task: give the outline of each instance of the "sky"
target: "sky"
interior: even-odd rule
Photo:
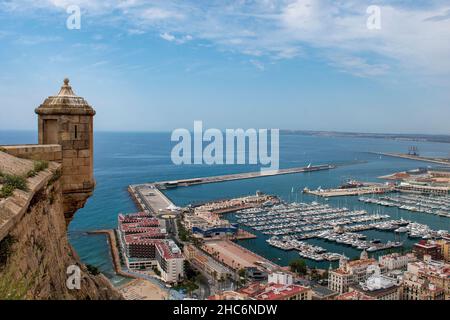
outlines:
[[[429,133],[450,134],[450,2],[438,0],[340,0],[221,0],[148,1],[138,0],[0,0],[0,129],[36,130],[37,120],[34,110],[48,96],[57,94],[64,78],[68,77],[75,93],[83,97],[96,109],[95,130],[120,131],[168,131],[178,128],[192,129],[194,120],[202,120],[205,128],[265,128],[394,133]],[[66,22],[73,22],[73,5],[80,9],[80,29],[69,29]]]

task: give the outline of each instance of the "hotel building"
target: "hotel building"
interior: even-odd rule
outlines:
[[[348,292],[350,286],[362,282],[366,281],[368,277],[375,273],[381,273],[380,266],[375,259],[367,258],[367,253],[363,252],[361,255],[361,259],[353,261],[349,261],[345,258],[341,258],[339,266],[336,270],[329,270],[328,288],[332,290],[341,294],[347,292]],[[382,265],[381,269],[386,270]]]
[[[165,229],[160,227],[159,221],[146,212],[131,214],[126,215],[120,214],[118,218],[118,232],[124,259],[128,268],[134,270],[143,270],[153,268],[157,268],[161,275],[162,280],[169,283],[178,282],[184,275],[184,258],[178,246],[171,240],[165,239],[167,234]]]

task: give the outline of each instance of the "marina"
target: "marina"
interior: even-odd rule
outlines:
[[[431,214],[440,216],[450,218],[450,196],[431,196],[411,194],[402,194],[400,195],[393,195],[378,197],[360,197],[358,201],[389,207],[395,207],[413,212],[417,212]]]
[[[369,214],[364,210],[358,210],[352,211],[346,208],[334,208],[327,204],[320,204],[316,202],[308,203],[284,203],[273,206],[268,210],[264,208],[255,208],[250,211],[244,210],[238,212],[238,222],[244,225],[259,231],[267,235],[279,235],[299,234],[304,238],[308,238],[312,237],[319,231],[341,227],[344,231],[346,226],[356,229],[363,223],[371,223],[364,226],[371,226],[375,221],[379,221],[390,218],[388,215],[373,214]]]
[[[378,151],[401,152],[407,149],[411,142],[393,141],[385,141],[350,138],[339,140],[323,137],[281,135],[281,147],[292,152],[284,154],[282,166],[305,167],[309,163],[331,163],[336,165],[335,169],[309,172],[224,181],[219,183],[193,184],[185,188],[181,186],[159,190],[146,187],[160,181],[182,181],[188,178],[228,175],[232,170],[243,172],[256,171],[250,167],[237,166],[236,168],[191,166],[187,168],[172,165],[164,159],[170,151],[164,148],[166,140],[171,138],[163,135],[149,134],[138,136],[123,134],[122,139],[127,142],[118,145],[113,134],[97,133],[98,140],[102,143],[102,152],[97,159],[99,171],[97,178],[96,201],[89,201],[80,215],[76,215],[69,227],[71,232],[68,237],[85,262],[97,266],[115,282],[123,282],[122,277],[116,276],[108,244],[98,242],[96,237],[79,235],[78,230],[114,229],[117,224],[117,212],[152,211],[152,207],[160,218],[165,215],[178,216],[177,212],[166,209],[172,204],[171,208],[178,207],[182,208],[194,203],[204,203],[224,199],[238,198],[243,196],[254,195],[256,190],[279,197],[286,202],[292,201],[309,203],[313,201],[339,208],[347,208],[351,211],[365,210],[370,214],[387,215],[391,217],[373,223],[404,219],[429,226],[433,230],[449,230],[449,219],[445,217],[377,205],[359,201],[357,196],[332,197],[328,199],[300,192],[306,187],[315,190],[320,186],[324,189],[334,188],[349,180],[382,182],[379,177],[398,172],[408,172],[421,166],[420,162],[394,157],[383,157],[366,152],[373,150]],[[282,266],[286,266],[294,259],[300,257],[297,250],[286,251],[278,249],[268,244],[266,240],[272,236],[242,225],[238,227],[255,234],[256,238],[245,240],[235,240],[239,245]],[[370,222],[345,225],[346,231],[366,235],[368,240],[380,239],[382,243],[401,241],[405,249],[411,248],[413,244],[422,238],[410,238],[407,232],[394,232],[402,226],[388,231],[367,227]],[[355,247],[314,237],[299,240],[325,248],[330,253],[344,254],[350,258],[358,257],[360,251]],[[444,157],[448,152],[442,152],[442,144],[427,143],[420,146],[422,154]],[[327,269],[329,263],[306,259],[307,266]],[[130,184],[143,187],[140,192],[135,191],[128,193],[125,188]],[[102,220],[101,228],[90,219],[78,218],[87,215]],[[233,223],[235,213],[225,213],[223,217]],[[336,148],[336,142],[345,143],[345,149]],[[302,232],[306,236],[315,236],[307,234],[325,230]],[[377,251],[370,254],[375,256],[384,252]]]
[[[448,230],[433,230],[426,225],[403,219],[391,219],[390,215],[370,214],[364,210],[356,210],[352,211],[346,208],[334,208],[327,204],[320,204],[316,202],[309,203],[283,203],[275,205],[270,208],[256,208],[241,210],[236,215],[238,222],[250,228],[261,232],[265,235],[271,236],[265,241],[271,246],[286,251],[296,250],[301,257],[315,261],[337,261],[344,255],[334,252],[330,252],[321,246],[311,244],[304,241],[310,239],[319,239],[360,250],[364,250],[368,252],[373,252],[404,247],[403,241],[388,241],[384,243],[379,239],[368,240],[366,235],[357,232],[371,230],[382,232],[390,232],[396,234],[406,234],[409,239],[438,239],[444,236],[448,236]]]

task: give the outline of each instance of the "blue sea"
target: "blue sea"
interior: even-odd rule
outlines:
[[[114,275],[111,259],[105,237],[85,234],[91,230],[117,227],[117,213],[135,212],[136,208],[127,191],[127,185],[164,180],[171,180],[260,170],[258,166],[244,165],[227,165],[215,166],[199,165],[177,166],[171,163],[170,155],[173,144],[170,140],[170,133],[95,132],[95,176],[97,184],[94,194],[88,201],[85,207],[77,212],[69,227],[69,239],[83,261],[96,266],[116,283],[123,281]],[[309,164],[334,164],[339,165],[335,170],[277,176],[196,186],[168,190],[166,194],[176,204],[181,206],[191,203],[253,194],[258,190],[279,196],[287,201],[326,201],[323,199],[297,192],[305,187],[312,189],[334,187],[341,184],[348,179],[356,179],[366,181],[378,181],[377,177],[395,172],[429,166],[431,164],[410,160],[376,156],[367,152],[407,152],[409,146],[417,145],[422,156],[448,157],[450,150],[450,144],[382,139],[323,137],[300,135],[281,135],[280,136],[280,168],[305,166]],[[450,229],[450,219],[422,213],[413,213],[395,208],[388,208],[360,203],[356,197],[330,198],[326,203],[337,206],[344,206],[351,209],[365,209],[371,212],[387,213],[395,218],[402,218],[428,224],[433,229]],[[240,244],[282,265],[287,265],[291,259],[299,257],[295,252],[285,252],[268,246],[265,242],[266,237],[259,233],[257,239],[240,241]],[[36,143],[37,137],[35,132],[15,131],[0,131],[0,144],[13,144]],[[351,258],[359,255],[359,251],[348,247],[317,240],[307,240],[324,247],[333,252],[344,253]],[[385,240],[394,240],[396,236],[392,233],[373,231],[366,231],[367,237]],[[309,262],[312,266],[327,267],[325,265]],[[406,246],[411,245],[411,241],[406,241]],[[231,213],[227,218],[234,220]]]

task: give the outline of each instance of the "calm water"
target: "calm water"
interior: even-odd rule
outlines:
[[[87,236],[86,231],[90,230],[116,227],[116,220],[118,212],[132,212],[136,209],[126,189],[129,184],[252,171],[259,170],[254,166],[176,166],[171,163],[170,154],[172,146],[169,133],[116,133],[96,132],[95,137],[95,174],[97,185],[94,194],[83,209],[78,211],[69,227],[69,239],[83,261],[97,266],[114,281],[121,280],[113,276],[112,264],[104,236]],[[376,156],[366,153],[369,151],[406,152],[412,142],[377,139],[339,138],[281,135],[280,140],[280,162],[282,168],[304,166],[311,162],[315,164],[331,163],[340,165],[337,169],[313,173],[297,174],[195,186],[170,190],[166,193],[176,205],[183,205],[194,202],[234,197],[253,194],[258,190],[277,195],[288,201],[326,201],[296,192],[291,194],[292,187],[297,191],[305,188],[332,187],[340,184],[348,178],[375,181],[376,177],[401,170],[407,170],[431,165],[415,161]],[[345,206],[351,209],[363,208],[371,212],[387,213],[394,218],[400,217],[426,224],[435,229],[450,229],[450,219],[421,213],[413,213],[395,208],[387,208],[359,203],[356,197],[330,198],[327,204],[339,206]],[[265,242],[266,236],[261,235],[258,239],[241,241],[240,244],[281,264],[286,264],[292,259],[299,256],[293,252],[286,252],[267,246]],[[0,144],[35,143],[37,140],[35,132],[9,132],[0,131]],[[450,144],[415,142],[423,156],[449,156]],[[357,256],[360,252],[351,248],[318,240],[307,240],[335,252],[344,253],[350,257]],[[394,240],[395,234],[376,231],[367,231],[368,238],[379,238],[384,240]],[[233,215],[228,216],[233,221]]]

